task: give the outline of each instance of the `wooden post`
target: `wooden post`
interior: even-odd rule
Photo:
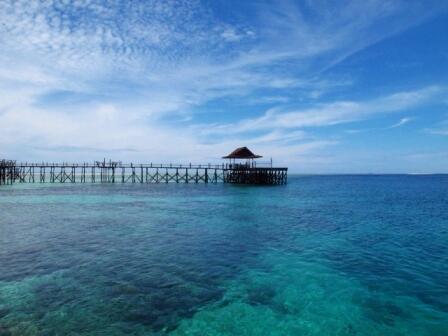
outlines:
[[[143,167],[141,164],[141,174],[140,177],[141,175],[140,183],[143,183]]]

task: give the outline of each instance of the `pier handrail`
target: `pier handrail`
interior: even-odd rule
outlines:
[[[18,167],[77,167],[84,167],[89,168],[93,167],[98,168],[109,168],[113,167],[118,168],[130,168],[134,167],[153,168],[166,168],[170,169],[177,168],[183,168],[204,169],[208,168],[213,169],[223,169],[228,165],[220,164],[213,164],[209,163],[203,164],[194,164],[190,163],[186,164],[179,163],[177,164],[171,163],[167,164],[161,163],[146,163],[136,164],[132,163],[110,162],[101,162],[97,161],[93,163],[70,163],[66,162],[60,163],[48,163],[50,162],[37,163],[21,162],[13,164]]]

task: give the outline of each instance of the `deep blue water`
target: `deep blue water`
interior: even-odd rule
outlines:
[[[365,335],[448,335],[448,176],[291,176],[287,186],[259,187],[221,185],[139,185],[53,185],[25,184],[0,187],[0,335]]]

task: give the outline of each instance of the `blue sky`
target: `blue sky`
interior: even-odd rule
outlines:
[[[0,156],[19,160],[88,161],[106,158],[138,162],[220,162],[219,158],[239,146],[248,146],[256,152],[298,173],[425,173],[448,172],[448,3],[444,1],[260,1],[96,1],[92,0],[16,1],[0,1]]]

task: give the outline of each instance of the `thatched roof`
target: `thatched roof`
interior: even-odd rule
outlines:
[[[263,156],[257,155],[256,155],[246,147],[241,147],[236,149],[228,155],[223,157],[223,158],[236,159],[253,159],[260,158]]]

